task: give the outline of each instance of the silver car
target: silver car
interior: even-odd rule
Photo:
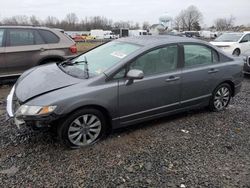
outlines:
[[[190,38],[170,36],[146,36],[123,38],[107,43],[78,56],[70,61],[41,66],[28,70],[20,77],[8,96],[7,109],[9,115],[19,127],[23,124],[36,128],[41,128],[49,126],[57,130],[58,135],[62,142],[70,147],[77,147],[89,145],[97,141],[105,135],[109,130],[126,126],[148,120],[188,110],[207,106],[213,111],[220,111],[225,109],[229,104],[231,97],[235,96],[240,90],[243,74],[242,75],[243,59],[230,57],[220,50],[206,42]]]

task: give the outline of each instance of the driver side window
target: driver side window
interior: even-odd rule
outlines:
[[[241,42],[249,42],[250,40],[250,35],[249,34],[245,35],[242,39]]]
[[[157,49],[149,52],[143,55],[138,58],[130,65],[130,69],[135,69],[142,70],[144,74],[144,76],[158,74],[171,71],[176,69],[177,62],[178,56],[178,46],[176,45],[171,45],[173,46],[169,46]]]

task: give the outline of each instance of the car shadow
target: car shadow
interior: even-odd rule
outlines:
[[[249,80],[250,78],[250,74],[244,74],[244,79],[245,79]]]
[[[149,120],[141,123],[135,124],[120,128],[112,130],[111,134],[110,132],[111,137],[114,133],[114,135],[124,133],[129,133],[138,130],[148,128],[159,125],[160,124],[165,124],[178,120],[185,118],[191,115],[197,115],[205,113],[211,113],[208,108],[199,108],[197,109],[191,110],[184,112],[159,118],[153,120]]]

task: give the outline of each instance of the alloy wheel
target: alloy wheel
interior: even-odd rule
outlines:
[[[226,87],[221,87],[216,93],[214,97],[214,106],[218,111],[222,110],[228,105],[230,98],[230,92],[228,88]]]
[[[82,146],[87,145],[92,143],[97,139],[101,132],[102,125],[100,120],[96,115],[92,114],[86,114],[76,118],[70,125],[68,129],[68,138],[71,143],[78,146]]]

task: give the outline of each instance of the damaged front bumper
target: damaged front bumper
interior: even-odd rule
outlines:
[[[16,101],[14,100],[17,100],[15,96],[15,87],[14,85],[7,97],[7,104],[6,108],[7,114],[7,121],[10,121],[11,124],[15,124],[19,130],[21,128],[19,127],[25,125],[36,129],[38,128],[42,128],[49,127],[51,123],[57,119],[58,119],[58,115],[52,113],[50,114],[38,116],[30,116],[18,115],[15,113],[20,106],[20,103],[17,107],[16,105]]]
[[[7,97],[7,104],[6,108],[7,114],[7,120],[10,120],[11,123],[16,125],[19,129],[21,125],[25,124],[24,120],[19,119],[16,117],[15,117],[13,109],[13,99],[15,91],[15,85],[14,85],[11,90],[8,96]]]

